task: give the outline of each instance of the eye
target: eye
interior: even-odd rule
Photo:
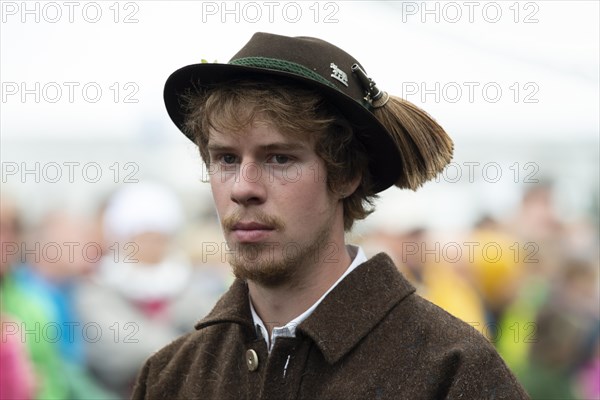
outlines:
[[[220,156],[219,159],[223,164],[233,164],[237,161],[237,157],[235,155],[231,154],[224,154]]]
[[[286,164],[290,162],[292,160],[290,156],[285,155],[281,154],[278,154],[274,155],[269,158],[269,162],[271,162],[277,164]]]

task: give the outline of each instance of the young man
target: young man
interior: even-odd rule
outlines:
[[[175,72],[166,83],[165,100],[169,114],[178,127],[197,144],[210,173],[210,182],[236,281],[207,317],[198,323],[194,332],[182,337],[152,356],[141,370],[133,399],[431,399],[450,398],[473,399],[522,399],[528,397],[490,344],[468,325],[419,297],[385,253],[368,260],[360,248],[345,245],[344,236],[355,220],[367,217],[375,194],[393,185],[414,189],[437,174],[451,160],[452,144],[442,129],[428,115],[411,104],[380,91],[357,61],[339,48],[318,39],[257,33],[228,64],[202,64],[185,67]]]

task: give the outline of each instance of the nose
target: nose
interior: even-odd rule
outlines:
[[[266,190],[264,178],[264,172],[256,162],[248,162],[240,164],[240,169],[236,177],[231,190],[231,200],[236,203],[244,206],[262,204],[266,199]]]

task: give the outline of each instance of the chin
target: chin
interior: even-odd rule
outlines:
[[[293,280],[295,263],[286,262],[284,259],[275,259],[273,252],[264,254],[257,256],[256,252],[252,253],[245,251],[237,251],[229,255],[229,262],[236,277],[246,281],[250,280],[262,286],[269,287],[274,287],[282,285]]]

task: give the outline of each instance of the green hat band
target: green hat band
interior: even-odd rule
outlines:
[[[269,69],[292,73],[318,82],[326,85],[338,91],[340,91],[334,84],[325,79],[319,74],[300,64],[284,60],[264,57],[246,57],[244,58],[240,58],[231,61],[227,64],[267,69]],[[370,109],[370,104],[365,100],[360,103],[365,109]]]
[[[291,73],[308,78],[329,86],[337,90],[337,88],[330,82],[325,79],[320,75],[302,65],[296,63],[283,60],[263,57],[247,57],[230,61],[229,64],[261,68],[277,70]]]

